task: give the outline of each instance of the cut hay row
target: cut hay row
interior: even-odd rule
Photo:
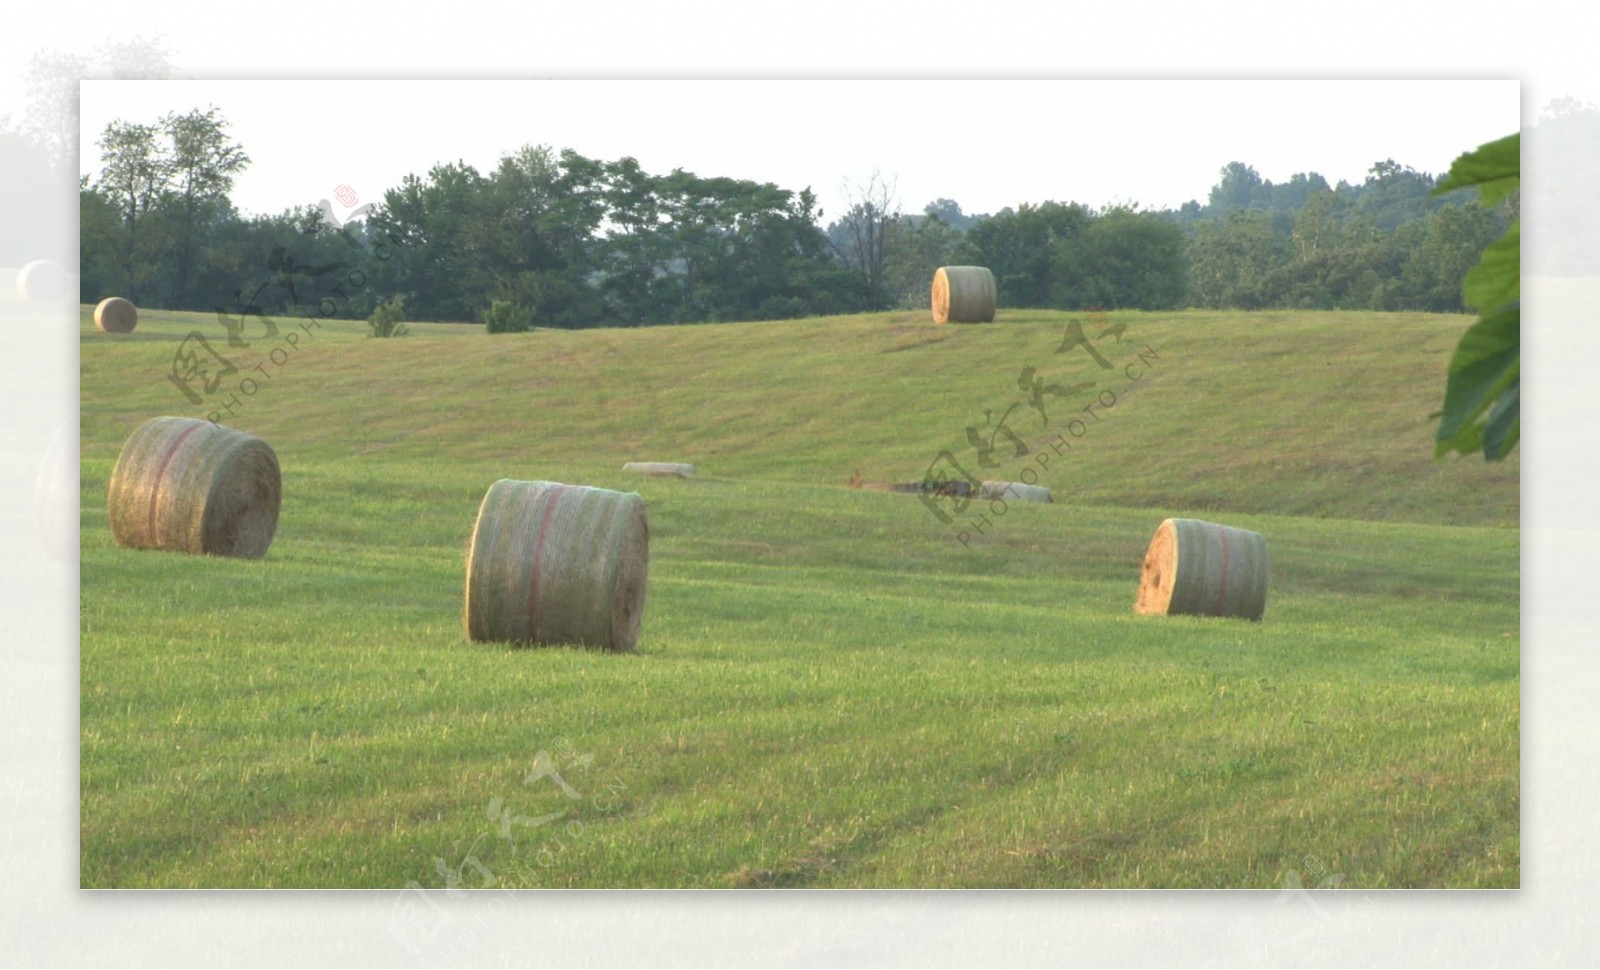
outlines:
[[[985,481],[981,484],[980,499],[1008,499],[1026,502],[1036,502],[1049,503],[1053,502],[1051,490],[1047,487],[1016,482],[994,481]]]
[[[691,464],[663,462],[631,462],[624,464],[623,471],[637,473],[651,477],[667,477],[686,478],[696,476],[696,467]]]
[[[529,644],[580,644],[616,651],[634,650],[641,627],[649,569],[649,534],[645,503],[639,495],[591,487],[502,479],[490,487],[480,507],[468,554],[464,620],[469,639],[476,641],[505,641]]]
[[[1171,518],[1160,523],[1144,559],[1135,612],[1145,614],[1219,616],[1260,620],[1264,613],[1268,581],[1268,559],[1264,537],[1258,533],[1194,519]]]
[[[987,267],[971,266],[948,266],[939,268],[934,274],[931,292],[931,305],[933,320],[937,323],[955,322],[961,323],[993,322],[998,299],[993,273]]]
[[[263,441],[245,433],[197,419],[160,416],[141,425],[126,441],[112,473],[108,493],[108,510],[113,536],[122,547],[260,559],[270,547],[278,520],[281,497],[281,478],[275,451]]]

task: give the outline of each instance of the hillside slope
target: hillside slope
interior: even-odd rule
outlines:
[[[923,313],[895,313],[781,322],[496,335],[468,325],[417,325],[402,339],[371,340],[359,324],[329,322],[299,335],[296,347],[249,332],[250,348],[230,349],[216,320],[199,314],[146,312],[136,335],[119,339],[94,332],[85,307],[82,365],[84,458],[111,457],[131,428],[154,414],[205,415],[233,397],[240,403],[220,420],[275,441],[292,440],[307,457],[358,454],[399,461],[423,456],[492,467],[510,457],[610,473],[629,459],[685,460],[718,477],[840,485],[857,472],[870,481],[918,481],[946,448],[973,478],[1037,479],[1055,490],[1058,501],[1451,524],[1515,526],[1519,518],[1519,460],[1433,462],[1430,414],[1441,402],[1446,362],[1468,318],[1444,315],[1335,312],[1114,314],[1106,329],[1082,326],[1108,368],[1077,346],[1059,352],[1071,314],[1007,311],[994,326],[937,326]],[[166,378],[184,335],[198,329],[238,370],[195,407]],[[996,446],[984,468],[967,428]],[[1022,378],[1040,389],[1035,409]],[[306,329],[282,320],[283,334]]]

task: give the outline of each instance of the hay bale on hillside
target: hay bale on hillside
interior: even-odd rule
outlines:
[[[1049,503],[1053,502],[1050,489],[1046,487],[1016,482],[994,481],[985,481],[981,483],[980,499],[1006,499],[1027,502],[1038,502]]]
[[[137,310],[131,302],[121,297],[108,297],[100,302],[95,309],[93,317],[97,328],[102,332],[115,333],[130,333],[136,328],[138,315]]]
[[[190,554],[258,558],[266,554],[274,536],[281,502],[281,476],[275,452],[268,444],[251,435],[202,420],[160,416],[141,425],[126,441],[112,474],[108,494],[109,521],[117,543],[128,548],[180,551]]]
[[[531,644],[582,644],[615,651],[632,651],[639,636],[646,595],[649,564],[649,534],[645,503],[639,495],[583,486],[502,479],[490,487],[480,507],[468,555],[464,618],[468,636],[473,641],[506,641]]]
[[[997,301],[996,283],[989,268],[976,266],[948,266],[939,268],[935,273],[932,281],[931,300],[933,320],[937,323],[954,322],[963,323],[990,322],[994,320]]]
[[[684,478],[693,477],[696,473],[696,467],[691,464],[662,462],[630,462],[623,465],[624,472],[634,472],[653,477],[671,477]]]
[[[1268,582],[1268,558],[1264,537],[1258,533],[1199,520],[1174,518],[1165,520],[1157,529],[1144,559],[1135,612],[1171,615],[1186,614],[1261,619],[1264,612]]]

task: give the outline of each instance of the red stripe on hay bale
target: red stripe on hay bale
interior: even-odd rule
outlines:
[[[168,469],[182,444],[203,426],[197,422],[185,430],[174,440],[161,461],[150,487],[148,525],[149,534],[155,535],[157,514],[162,484]]]
[[[266,554],[274,536],[281,503],[281,475],[274,450],[263,441],[245,433],[197,419],[162,417],[148,420],[130,435],[119,455],[108,486],[107,505],[110,527],[118,544],[128,548],[186,552],[190,554],[258,558]]]
[[[1155,532],[1143,561],[1135,612],[1168,615],[1186,614],[1240,617],[1259,621],[1265,612],[1269,569],[1265,539],[1258,533],[1193,519],[1166,519]]]
[[[648,576],[648,524],[644,501],[636,494],[582,486],[505,479],[491,486],[481,503],[467,559],[464,618],[468,639],[533,644],[581,644],[619,651],[633,650],[640,631]]]
[[[529,604],[529,628],[534,640],[539,640],[539,580],[543,563],[543,555],[550,524],[562,497],[567,491],[566,486],[556,485],[547,493],[548,499],[544,506],[538,529],[532,557]]]

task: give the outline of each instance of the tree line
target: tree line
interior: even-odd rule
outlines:
[[[356,266],[366,284],[323,314],[361,319],[402,298],[408,319],[488,322],[491,328],[622,326],[769,319],[926,305],[931,274],[941,265],[982,264],[995,272],[1001,306],[1073,308],[1291,308],[1462,311],[1462,279],[1484,247],[1517,218],[1518,196],[1484,207],[1467,193],[1433,196],[1439,178],[1386,160],[1374,164],[1362,183],[1331,183],[1313,171],[1274,184],[1240,161],[1225,166],[1208,198],[1171,210],[1047,201],[969,215],[952,199],[938,199],[916,214],[901,211],[892,181],[878,176],[851,189],[845,213],[825,225],[812,191],[687,172],[649,173],[630,157],[607,161],[533,145],[505,155],[489,172],[457,160],[410,176],[343,225],[327,201],[270,216],[242,215],[228,199],[234,177],[251,163],[217,108],[167,115],[152,125],[115,121],[100,135],[100,172],[80,180],[82,300],[93,302],[113,292],[150,306],[211,312],[225,307],[287,314],[299,298],[295,282]]]

